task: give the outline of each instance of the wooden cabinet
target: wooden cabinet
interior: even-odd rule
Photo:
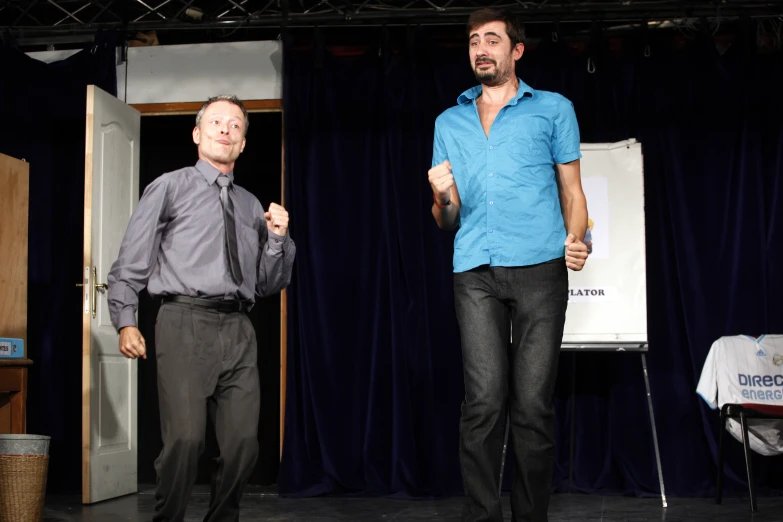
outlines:
[[[26,409],[28,368],[33,362],[28,359],[0,359],[0,434],[21,434],[26,433]]]
[[[0,154],[0,209],[2,213],[0,220],[0,337],[23,339],[27,351],[27,294],[29,165],[24,161]],[[0,358],[0,433],[26,433],[26,407],[28,368],[33,362],[27,359],[10,359]]]

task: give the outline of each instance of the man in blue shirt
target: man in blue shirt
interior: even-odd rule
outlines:
[[[466,394],[460,424],[460,459],[466,498],[462,521],[502,521],[499,484],[507,410],[516,465],[511,500],[514,521],[546,521],[554,457],[554,415],[552,401],[568,297],[568,268],[581,271],[589,254],[583,241],[587,226],[587,208],[580,177],[580,142],[578,126],[571,101],[558,94],[533,89],[517,78],[514,67],[523,54],[524,29],[508,13],[484,8],[472,14],[468,22],[469,56],[475,76],[481,84],[461,94],[457,105],[445,111],[436,119],[432,167],[428,172],[434,200],[432,214],[441,229],[458,228],[454,246],[454,287],[456,311],[460,330]]]

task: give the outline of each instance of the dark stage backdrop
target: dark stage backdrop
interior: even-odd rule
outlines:
[[[275,483],[279,467],[280,355],[280,294],[259,299],[249,314],[255,328],[258,344],[258,362],[261,387],[261,409],[259,423],[259,459],[249,483],[266,485]],[[280,203],[281,187],[281,169],[282,115],[278,112],[251,113],[246,148],[237,161],[235,168],[235,182],[256,196],[267,209],[270,202]],[[143,291],[140,297],[139,324],[148,346],[148,359],[139,361],[138,480],[140,484],[156,484],[154,462],[162,448],[158,402],[154,331],[155,321],[160,304]],[[195,123],[195,115],[143,116],[141,122],[140,196],[146,186],[161,174],[195,164],[198,158],[196,145],[192,141],[191,133]],[[208,422],[205,449],[200,461],[197,484],[209,484],[214,465],[212,461],[219,454],[212,425]]]
[[[0,152],[26,161],[30,164],[28,276],[28,355],[35,362],[29,371],[27,432],[52,436],[47,492],[81,492],[81,290],[75,286],[81,279],[83,232],[86,86],[93,84],[116,96],[116,61],[113,37],[99,35],[94,44],[65,60],[46,64],[8,47],[0,49],[0,124]]]
[[[286,430],[278,489],[288,497],[327,494],[438,495],[462,493],[457,451],[458,421],[464,392],[451,282],[452,234],[438,230],[430,214],[431,192],[425,176],[431,160],[434,119],[476,81],[469,69],[467,45],[447,46],[431,40],[426,30],[399,31],[383,31],[359,53],[332,53],[327,44],[340,42],[341,34],[318,31],[299,40],[285,38],[284,95],[288,201],[298,247],[294,280],[289,292]],[[644,151],[651,384],[668,495],[703,496],[714,492],[718,417],[694,393],[711,342],[724,334],[783,333],[783,176],[783,100],[778,93],[783,77],[783,55],[757,53],[753,29],[722,54],[704,33],[690,41],[627,39],[617,48],[599,39],[582,49],[546,40],[524,55],[517,73],[533,87],[559,92],[574,101],[584,142],[611,142],[636,137]],[[585,492],[654,495],[659,491],[639,357],[612,354],[584,354],[563,357],[555,402],[558,411],[557,460],[553,488],[562,491],[568,486],[570,371],[576,370],[574,489]],[[762,489],[783,487],[781,460],[754,456],[754,472]],[[727,490],[745,491],[741,445],[729,438]]]

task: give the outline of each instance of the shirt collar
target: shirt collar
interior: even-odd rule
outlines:
[[[467,90],[460,95],[457,100],[457,104],[464,104],[470,102],[474,102],[482,93],[482,85],[477,85]],[[518,77],[519,85],[517,93],[512,99],[510,99],[507,105],[516,105],[522,97],[523,98],[526,94],[533,96],[536,90],[534,90],[519,78]]]
[[[215,184],[217,177],[222,174],[214,167],[207,162],[199,158],[195,166],[204,177],[210,185]],[[232,186],[234,181],[234,177],[233,170],[227,174]]]

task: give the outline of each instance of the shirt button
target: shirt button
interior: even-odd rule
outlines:
[[[494,201],[490,201],[489,204],[492,205],[494,204]]]
[[[493,150],[493,146],[489,146],[489,149],[492,150]]]
[[[493,173],[489,173],[489,177],[493,177]]]

